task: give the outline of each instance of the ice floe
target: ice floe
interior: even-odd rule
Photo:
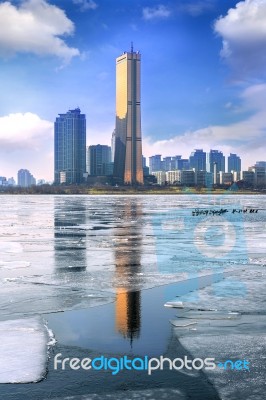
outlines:
[[[51,331],[48,332],[47,328],[40,317],[2,321],[0,323],[0,383],[25,383],[36,382],[42,379],[46,373],[46,366],[48,354],[47,349],[54,341],[53,335]]]

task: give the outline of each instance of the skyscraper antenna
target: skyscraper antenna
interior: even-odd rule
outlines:
[[[131,53],[133,53],[133,42],[131,42]]]

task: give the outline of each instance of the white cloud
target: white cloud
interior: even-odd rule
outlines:
[[[96,3],[92,0],[73,0],[73,3],[79,5],[81,11],[94,10],[98,7],[97,3]]]
[[[0,151],[6,150],[11,151],[14,149],[14,151],[25,148],[29,149],[36,150],[41,147],[42,140],[48,138],[52,139],[53,128],[53,124],[46,120],[42,120],[38,115],[28,112],[29,113],[21,114],[23,113],[10,114],[6,116],[0,117]]]
[[[168,18],[171,14],[170,10],[165,6],[163,5],[157,5],[159,6],[151,7],[145,7],[143,10],[143,18],[146,20],[161,19]]]
[[[40,118],[38,115],[29,112],[24,114],[18,113],[0,117],[0,146],[1,168],[0,174],[8,177],[13,176],[16,178],[17,171],[21,168],[26,168],[30,170],[36,178],[44,178],[48,180],[52,180],[53,172],[53,123],[49,121]]]
[[[221,56],[229,62],[237,71],[241,75],[245,75],[256,72],[260,72],[265,76],[266,58],[266,0],[245,0],[236,4],[235,8],[229,9],[226,16],[222,16],[215,22],[214,29],[223,39],[223,47],[221,51]]]
[[[210,10],[214,8],[215,5],[213,0],[203,0],[205,1],[200,1],[194,2],[196,1],[191,2],[187,2],[187,0],[184,4],[180,4],[178,7],[178,10],[182,12],[184,12],[192,16],[193,17],[197,17]]]
[[[162,140],[155,142],[144,136],[143,147],[143,152],[147,157],[155,154],[170,155],[183,155],[183,157],[188,157],[194,148],[202,148],[207,151],[212,148],[221,150],[228,156],[230,152],[239,154],[244,161],[244,168],[246,168],[260,159],[265,161],[266,153],[266,111],[265,107],[266,101],[266,84],[252,85],[244,91],[241,96],[244,104],[243,108],[248,111],[253,110],[253,114],[239,122],[225,126],[219,125],[206,127],[195,131],[182,133],[182,135],[173,137],[167,140]]]
[[[69,47],[61,37],[74,34],[74,25],[72,21],[68,19],[64,11],[57,7],[48,3],[44,0],[24,0],[18,8],[7,1],[0,4],[0,54],[6,57],[18,53],[32,53],[38,55],[51,55],[56,56],[62,59],[66,62],[70,61],[72,57],[80,55],[78,48]]]

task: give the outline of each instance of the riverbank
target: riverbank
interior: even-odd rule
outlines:
[[[236,187],[226,188],[212,188],[211,190],[208,188],[201,188],[199,189],[191,187],[162,187],[158,186],[154,187],[137,187],[137,188],[122,186],[124,187],[97,187],[75,186],[56,186],[44,185],[42,186],[36,186],[28,188],[13,187],[11,188],[0,189],[0,195],[44,195],[185,195],[189,194],[210,195],[222,195],[226,194],[241,195],[257,195],[266,194],[266,189],[258,189],[254,190],[250,189],[240,189]]]

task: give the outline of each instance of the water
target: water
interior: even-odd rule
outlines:
[[[265,352],[265,327],[266,203],[265,196],[205,196],[193,195],[171,196],[1,196],[2,210],[0,217],[0,298],[1,302],[0,321],[18,320],[42,317],[55,334],[58,343],[49,353],[48,374],[43,382],[27,385],[0,385],[6,399],[38,398],[44,400],[48,390],[52,393],[51,398],[90,394],[91,398],[103,398],[110,391],[117,399],[125,389],[130,398],[187,398],[236,398],[242,389],[246,397],[253,392],[253,399],[261,399],[260,386],[263,382],[262,356]],[[236,379],[224,374],[196,374],[189,376],[179,373],[178,377],[163,370],[150,378],[139,374],[127,374],[113,379],[107,374],[99,374],[90,382],[87,375],[53,370],[53,351],[75,356],[87,354],[88,350],[94,355],[105,354],[154,355],[169,354],[174,358],[181,354],[197,354],[216,357],[230,357],[230,348],[233,354],[240,354],[241,345],[246,350],[242,352],[243,357],[248,354],[254,365],[254,374],[248,380],[239,374]],[[236,320],[201,318],[198,309],[215,309],[227,316],[228,311],[237,311],[242,316]],[[207,210],[227,208],[225,217],[204,217],[191,215],[195,207]],[[186,320],[197,321],[196,329],[173,328],[169,319]],[[183,311],[164,309],[163,304],[177,296],[186,305]],[[232,209],[259,208],[258,213],[233,214]],[[213,276],[213,284],[201,285],[200,276]],[[217,337],[223,337],[224,346],[218,346]],[[191,288],[191,281],[198,283]],[[99,389],[95,382],[102,382]],[[225,384],[231,379],[232,386]],[[213,355],[207,355],[209,348]],[[175,281],[183,282],[175,285]]]

